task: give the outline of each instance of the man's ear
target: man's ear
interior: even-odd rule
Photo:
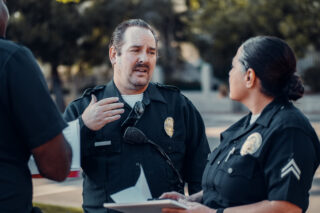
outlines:
[[[114,46],[111,46],[109,49],[109,58],[112,65],[113,66],[116,62],[116,58],[117,54],[116,50]]]
[[[256,81],[256,76],[255,71],[251,68],[249,68],[246,73],[245,76],[245,84],[247,88],[251,88],[255,85]]]

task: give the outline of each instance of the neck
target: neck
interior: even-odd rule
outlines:
[[[260,92],[258,93],[260,94],[253,95],[250,97],[245,101],[243,103],[252,113],[253,115],[260,114],[267,105],[272,102],[274,98],[265,95]]]

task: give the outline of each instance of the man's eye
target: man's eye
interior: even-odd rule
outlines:
[[[131,52],[138,52],[140,50],[136,49],[132,49]]]

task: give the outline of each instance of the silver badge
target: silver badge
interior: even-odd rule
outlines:
[[[256,152],[258,150],[262,143],[262,138],[260,133],[256,132],[248,136],[248,137],[242,146],[240,152],[241,155],[243,156],[247,154],[252,154]]]

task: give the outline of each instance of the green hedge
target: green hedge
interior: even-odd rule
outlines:
[[[52,205],[47,204],[33,203],[34,206],[39,207],[42,211],[44,213],[83,213],[83,210],[81,208],[65,207],[60,206]]]

